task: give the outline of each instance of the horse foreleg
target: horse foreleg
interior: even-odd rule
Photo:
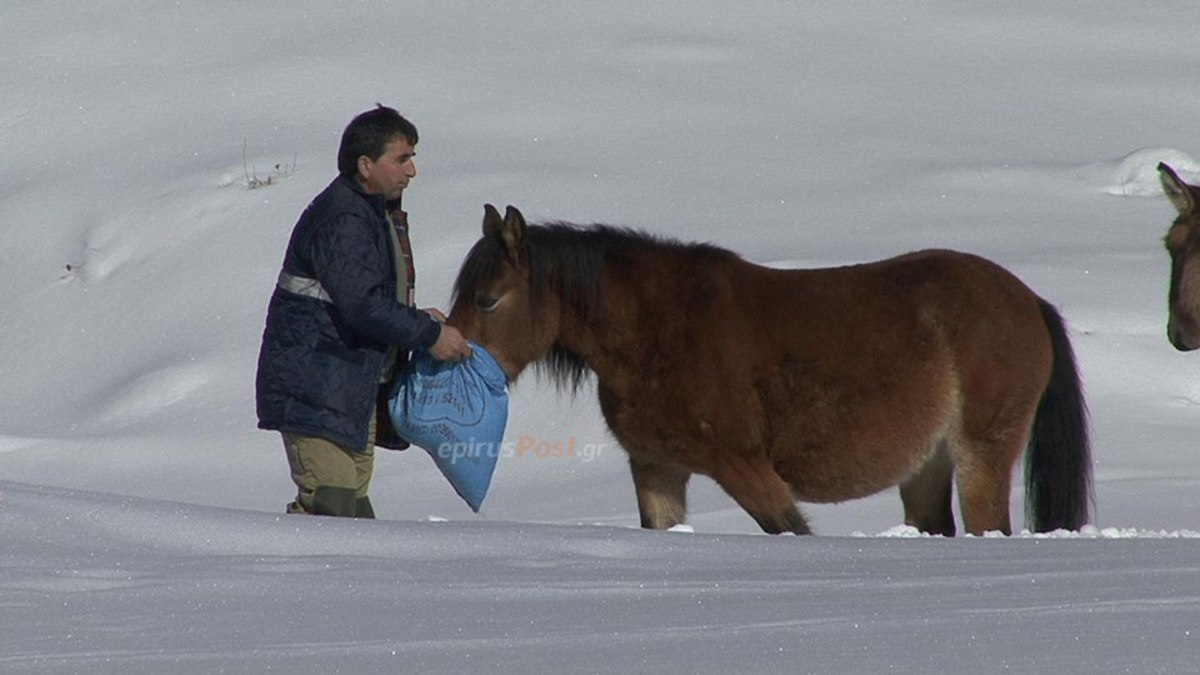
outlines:
[[[778,475],[771,464],[764,459],[759,460],[738,457],[730,459],[714,469],[712,476],[721,486],[759,525],[768,535],[789,532],[800,535],[812,534],[808,524],[796,505],[790,486]]]
[[[904,508],[906,524],[927,533],[952,537],[956,534],[956,527],[952,510],[952,486],[954,466],[946,446],[942,444],[938,450],[916,474],[901,484],[900,493]]]
[[[686,521],[686,487],[691,474],[686,470],[661,464],[644,462],[631,458],[630,462],[637,498],[642,527],[649,529],[668,529]]]

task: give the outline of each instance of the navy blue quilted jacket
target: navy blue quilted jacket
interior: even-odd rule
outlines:
[[[256,401],[260,428],[324,438],[350,450],[364,448],[389,345],[396,345],[403,351],[433,346],[440,334],[440,325],[425,312],[406,306],[396,298],[397,279],[383,196],[366,195],[353,178],[338,177],[306,207],[294,229],[283,262],[282,276],[319,282],[320,297],[314,292],[303,294],[277,287],[270,300],[257,370]]]

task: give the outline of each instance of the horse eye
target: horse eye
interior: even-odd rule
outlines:
[[[476,295],[475,302],[477,308],[486,313],[494,311],[498,306],[500,302],[500,298],[482,294]]]

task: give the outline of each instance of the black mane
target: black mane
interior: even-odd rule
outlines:
[[[586,321],[594,317],[600,304],[605,266],[612,260],[632,252],[647,250],[665,250],[696,258],[698,262],[735,257],[731,251],[706,243],[685,243],[675,239],[656,236],[635,229],[598,224],[584,225],[555,221],[526,227],[525,235],[526,250],[530,270],[531,300],[536,311],[548,293],[554,293]],[[456,304],[460,297],[472,297],[483,286],[498,275],[506,253],[496,238],[484,237],[470,250],[454,284],[452,304]],[[551,350],[536,366],[540,372],[545,372],[559,385],[577,391],[591,371],[583,358],[556,343]]]

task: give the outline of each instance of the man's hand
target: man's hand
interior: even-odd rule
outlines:
[[[432,317],[436,321],[443,324],[447,321],[446,315],[440,310],[436,308],[426,308],[422,310]]]
[[[471,353],[470,345],[456,328],[442,323],[441,332],[437,340],[428,352],[433,358],[439,361],[461,361],[470,357]]]

